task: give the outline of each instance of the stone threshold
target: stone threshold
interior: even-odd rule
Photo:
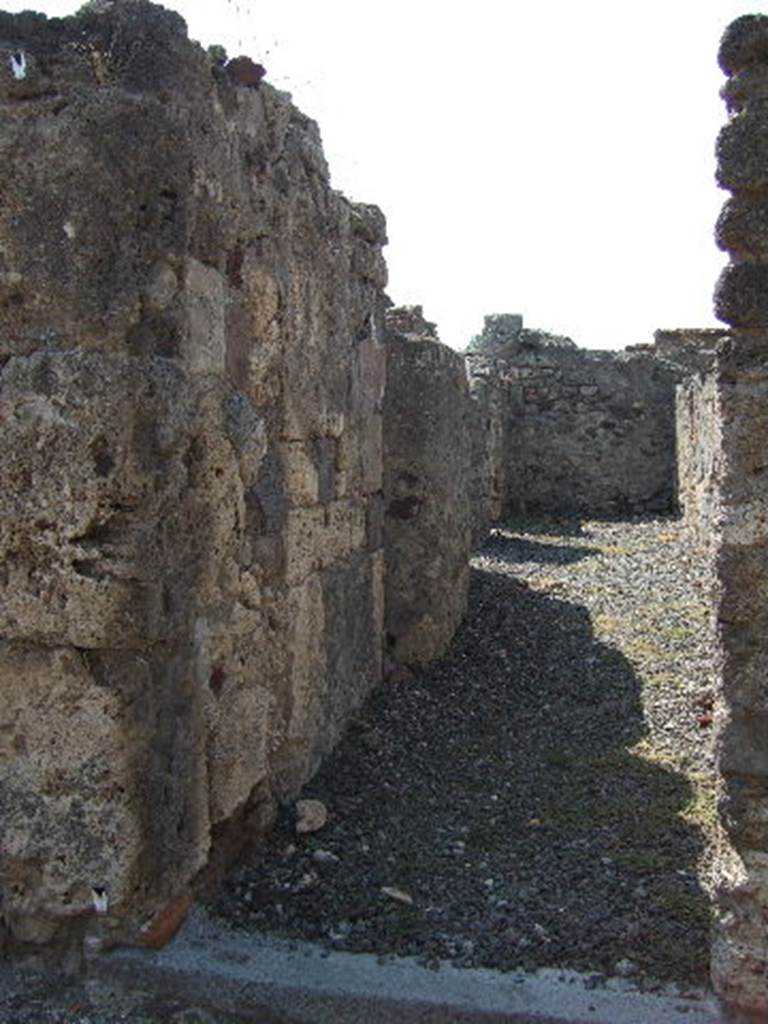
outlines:
[[[665,986],[657,992],[641,992],[630,981],[555,969],[506,973],[482,969],[460,969],[446,963],[433,970],[410,958],[378,958],[374,955],[333,952],[316,945],[239,932],[215,921],[199,907],[174,939],[161,951],[120,949],[93,957],[89,964],[90,988],[95,996],[100,986],[168,995],[221,1012],[238,1014],[256,1024],[417,1024],[662,1024],[726,1024],[715,999],[708,991]]]

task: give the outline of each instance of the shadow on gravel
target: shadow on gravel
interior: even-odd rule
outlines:
[[[583,517],[575,515],[566,515],[560,516],[549,514],[517,513],[493,524],[493,526],[521,532],[531,535],[551,535],[577,537],[588,537],[592,535],[589,529],[585,529]]]
[[[535,542],[522,537],[513,536],[495,530],[483,546],[483,553],[505,562],[508,566],[514,563],[525,562],[566,565],[578,562],[600,553],[599,548],[575,547]]]
[[[629,750],[645,735],[639,681],[624,656],[594,638],[586,608],[537,593],[497,568],[495,572],[472,571],[469,613],[446,657],[402,683],[382,685],[302,796],[323,799],[332,814],[328,826],[309,839],[294,836],[292,812],[285,809],[266,848],[231,874],[210,905],[214,912],[243,927],[328,943],[333,949],[415,955],[430,963],[449,959],[460,965],[506,969],[563,966],[583,970],[703,983],[707,975],[709,904],[696,879],[695,868],[702,844],[699,829],[686,820],[693,797],[688,781]]]

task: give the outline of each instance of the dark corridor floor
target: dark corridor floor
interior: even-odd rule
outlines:
[[[710,898],[717,835],[711,755],[712,691],[709,584],[703,560],[676,521],[642,519],[629,522],[517,522],[495,532],[473,562],[469,614],[444,659],[381,688],[362,711],[346,738],[302,795],[323,800],[331,814],[328,824],[313,836],[296,837],[294,809],[285,808],[267,847],[231,872],[210,907],[237,926],[327,943],[335,949],[414,955],[426,962],[501,968],[556,966],[638,978],[703,983],[708,973]]]

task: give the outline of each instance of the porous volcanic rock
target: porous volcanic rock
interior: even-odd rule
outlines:
[[[258,834],[272,818],[275,802],[296,793],[380,675],[383,608],[382,549],[369,508],[380,503],[385,224],[376,207],[352,204],[331,188],[317,126],[268,83],[243,87],[192,41],[180,16],[143,0],[90,3],[71,19],[0,13],[0,416],[5,434],[0,459],[0,676],[3,721],[0,769],[2,915],[12,942],[42,943],[96,929],[93,890],[108,909],[97,921],[104,940],[142,938],[172,918],[217,852]]]

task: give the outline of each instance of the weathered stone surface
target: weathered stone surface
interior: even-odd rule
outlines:
[[[420,309],[410,309],[410,324],[403,309],[387,313],[387,384],[384,409],[385,482],[385,625],[388,653],[399,663],[419,663],[433,659],[444,651],[466,609],[470,536],[469,485],[468,386],[463,358],[435,340],[432,324],[421,329]]]
[[[768,701],[765,684],[768,656],[766,645],[768,582],[768,490],[764,439],[768,420],[768,301],[768,223],[764,198],[768,175],[768,18],[762,15],[741,17],[725,32],[720,51],[721,68],[732,76],[722,93],[731,112],[736,112],[720,134],[717,147],[719,183],[735,193],[727,202],[717,225],[717,241],[732,257],[717,283],[715,302],[717,315],[737,329],[720,345],[714,378],[696,404],[705,417],[699,432],[714,444],[714,456],[703,455],[712,467],[715,486],[710,518],[716,527],[714,555],[718,587],[716,605],[720,654],[720,684],[723,709],[717,738],[718,760],[723,782],[720,806],[722,821],[733,845],[730,859],[722,865],[718,896],[719,910],[712,948],[712,982],[727,1005],[761,1020],[768,1015],[768,776]]]
[[[759,328],[768,326],[768,263],[746,262],[729,265],[724,268],[717,283],[715,294],[715,313],[718,318],[737,328]]]
[[[713,516],[716,529],[715,564],[718,585],[716,607],[720,657],[720,688],[724,710],[717,739],[718,761],[723,781],[721,804],[722,821],[735,848],[736,870],[723,871],[719,894],[719,918],[713,946],[713,981],[721,996],[728,1002],[764,1016],[768,1011],[768,946],[764,922],[768,913],[768,818],[765,807],[768,778],[768,700],[765,689],[768,576],[768,528],[766,524],[765,435],[768,388],[768,339],[763,335],[742,335],[737,332],[720,346],[713,388],[717,416]]]
[[[86,659],[72,648],[35,648],[6,642],[0,645],[0,671],[3,680],[0,803],[3,825],[3,910],[17,936],[28,941],[47,941],[55,936],[59,919],[91,911],[91,888],[101,885],[118,904],[128,898],[136,882],[141,851],[139,819],[142,810],[135,769],[139,738],[130,727],[132,716],[122,693],[104,686],[91,673]]]
[[[173,637],[185,628],[168,606],[183,606],[174,596],[192,584],[196,571],[184,525],[189,514],[187,457],[195,426],[196,400],[181,371],[167,360],[129,360],[86,353],[41,352],[8,360],[0,377],[0,414],[7,443],[0,454],[0,560],[0,627],[3,637],[52,645],[69,644],[84,648],[126,648]]]
[[[726,30],[721,41],[718,54],[719,65],[725,74],[731,75],[748,67],[768,63],[768,17],[760,14],[742,16],[731,23]]]
[[[381,674],[383,584],[381,531],[376,529],[382,474],[384,219],[374,207],[352,205],[330,188],[317,127],[267,83],[241,85],[188,38],[181,18],[143,0],[91,3],[72,19],[0,14],[0,406],[5,443],[0,456],[0,678],[8,729],[0,754],[2,902],[15,941],[47,941],[90,913],[92,885],[105,889],[110,911],[102,926],[125,938],[141,938],[141,925],[171,919],[227,828],[262,828],[276,799],[293,797]],[[27,77],[15,78],[9,57],[24,54]]]
[[[732,196],[724,205],[716,225],[716,241],[720,248],[734,254],[740,261],[752,258],[762,259],[768,256],[768,202],[764,200],[745,199]]]
[[[754,109],[751,105],[729,120],[721,130],[716,146],[717,166],[716,176],[720,186],[736,193],[750,192],[764,188],[768,183],[768,108],[758,107]]]

